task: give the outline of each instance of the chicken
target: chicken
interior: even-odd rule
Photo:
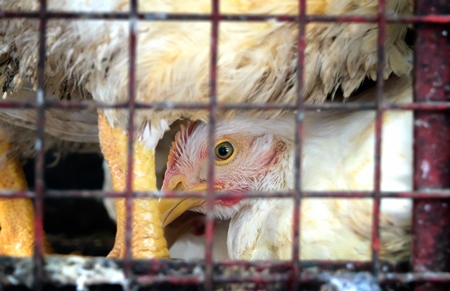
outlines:
[[[217,123],[215,149],[215,179],[214,186],[217,192],[225,191],[239,193],[246,191],[286,191],[294,189],[294,144],[295,120],[293,115],[287,114],[274,119],[254,118],[238,115],[229,120],[223,119]],[[307,112],[305,116],[305,131],[303,144],[302,187],[308,191],[374,191],[374,112],[332,112]],[[371,259],[372,199],[310,198],[302,200],[301,209],[301,258],[311,260],[351,260],[366,261]],[[216,218],[231,219],[228,234],[227,248],[231,259],[247,260],[292,259],[292,245],[293,199],[273,198],[220,198],[215,201],[214,214]],[[206,189],[208,136],[208,124],[192,123],[180,131],[171,150],[162,190],[172,190],[201,191]],[[381,190],[391,192],[412,190],[412,112],[387,112],[383,120],[382,166]],[[381,234],[381,257],[386,260],[406,259],[410,251],[411,211],[412,203],[411,199],[383,198],[381,204],[380,226]],[[203,213],[207,212],[204,198],[181,198],[177,199],[166,199],[161,205],[165,225],[187,209]],[[389,79],[384,97],[393,102],[407,102],[412,100],[412,87],[409,77]],[[365,93],[361,100],[366,101],[375,100],[376,92],[372,89]]]
[[[137,21],[136,27],[123,20],[73,20],[51,19],[46,24],[45,100],[97,101],[107,103],[128,102],[128,66],[129,61],[128,40],[130,29],[136,32],[136,52],[135,100],[139,102],[208,102],[210,80],[209,76],[211,25],[210,21],[184,22]],[[224,22],[219,25],[217,62],[218,66],[217,93],[218,102],[277,103],[294,103],[296,99],[298,24],[274,21],[258,22]],[[309,23],[306,34],[304,95],[307,102],[320,102],[341,88],[344,97],[349,97],[366,76],[373,79],[376,75],[377,51],[376,47],[377,29],[374,23]],[[0,28],[0,81],[6,101],[15,99],[15,93],[29,82],[36,89],[39,39],[37,19],[1,19]],[[154,151],[159,139],[174,121],[180,118],[206,120],[207,111],[177,110],[149,110],[137,110],[134,120],[135,131],[133,151],[134,160],[132,189],[136,191],[156,191]],[[126,190],[128,109],[98,109],[98,126],[101,149],[111,171],[115,191]],[[168,253],[162,232],[160,217],[155,199],[133,199],[132,256],[138,258],[167,257]],[[386,33],[386,56],[384,78],[394,74],[400,76],[409,74],[411,53],[405,41],[407,26],[403,24],[389,24]],[[236,0],[232,1],[220,1],[220,12],[227,14],[298,14],[298,0],[266,1]],[[308,0],[306,13],[324,15],[363,14],[376,16],[378,1],[338,0]],[[91,12],[129,12],[129,0],[47,0],[48,11]],[[160,16],[166,13],[212,13],[211,1],[140,0],[138,12],[156,12]],[[125,253],[125,200],[119,198],[116,203],[118,228],[115,245],[109,257],[122,257]],[[0,11],[39,11],[38,0],[0,0]],[[412,13],[412,0],[387,0],[386,11],[388,15],[403,15]],[[15,240],[21,232],[32,238],[31,211],[15,210],[26,214],[26,224],[3,239],[14,247],[19,243]],[[15,207],[8,204],[0,214],[2,230],[14,224],[7,213]],[[11,149],[17,148],[16,141],[9,137]],[[35,124],[35,117],[28,116],[27,124]],[[9,119],[9,124],[16,125],[17,120]],[[1,186],[4,190],[10,186],[2,182]],[[9,180],[21,180],[10,176]],[[19,116],[24,110],[17,110]],[[30,255],[29,251],[20,255]]]

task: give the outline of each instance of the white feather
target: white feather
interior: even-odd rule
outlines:
[[[327,112],[307,112],[304,121],[304,135],[302,157],[302,188],[306,191],[374,191],[374,177],[375,113],[370,111],[348,112]],[[293,169],[294,147],[294,116],[286,114],[275,119],[251,118],[241,115],[229,120],[223,119],[218,122],[216,129],[217,140],[247,138],[253,140],[251,152],[245,151],[235,158],[238,162],[231,162],[234,168],[226,171],[220,166],[216,166],[216,179],[235,179],[233,185],[248,186],[255,191],[284,191],[294,189]],[[301,259],[346,260],[371,260],[372,199],[326,199],[309,198],[303,200],[301,211]],[[290,259],[292,255],[292,224],[293,204],[291,198],[281,199],[248,198],[231,207],[215,205],[215,217],[231,219],[228,237],[228,250],[231,259]],[[412,113],[405,111],[385,112],[382,126],[381,191],[397,192],[412,190]],[[411,199],[384,198],[381,203],[381,257],[388,260],[404,259],[410,251]],[[176,146],[183,146],[175,165],[186,177],[186,189],[203,178],[205,163],[198,159],[207,147],[208,128],[206,124],[200,124]],[[411,100],[411,83],[408,77],[388,81],[385,97],[394,102],[407,102]],[[287,147],[278,160],[262,178],[251,178],[263,165],[258,162],[277,140],[285,141]],[[359,99],[365,101],[374,100],[375,90],[371,90]],[[245,164],[253,165],[257,168],[240,167],[245,159]],[[200,205],[195,211],[206,212],[206,208]]]

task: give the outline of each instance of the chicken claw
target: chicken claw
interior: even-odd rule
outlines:
[[[0,201],[0,255],[20,257],[25,257],[33,255],[34,235],[34,230],[33,217],[34,219],[33,205],[30,199],[22,198],[17,199],[3,198]],[[23,190],[27,189],[27,185],[23,171],[20,162],[18,158],[9,154],[12,147],[11,143],[7,141],[6,134],[0,131],[0,189],[15,190]]]
[[[162,226],[157,199],[133,199],[132,222],[132,241],[131,245],[133,258],[168,258],[169,254]],[[127,134],[120,128],[115,128],[111,127],[103,113],[99,113],[99,134],[101,149],[110,170],[114,191],[123,191],[126,187],[127,155]],[[135,141],[133,148],[133,191],[149,191],[156,190],[156,183],[154,151],[145,147],[141,142]],[[125,201],[122,197],[116,200],[117,222],[117,230],[114,248],[107,257],[123,257],[125,252]]]

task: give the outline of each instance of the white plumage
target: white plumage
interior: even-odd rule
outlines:
[[[128,66],[129,60],[128,39],[130,30],[129,21],[49,19],[46,26],[45,98],[49,100],[91,100],[108,103],[128,101]],[[298,25],[291,22],[268,21],[264,22],[232,22],[222,21],[219,26],[217,96],[219,102],[245,103],[294,103],[296,99]],[[156,102],[161,101],[206,103],[209,99],[209,73],[211,30],[211,21],[182,22],[138,21],[136,31],[136,101],[141,102]],[[341,89],[344,97],[349,97],[366,77],[375,79],[376,75],[378,29],[376,23],[320,23],[308,23],[306,32],[304,97],[307,102],[321,102]],[[38,19],[1,19],[0,26],[0,83],[7,101],[19,98],[17,92],[29,84],[36,90],[39,37]],[[204,120],[208,117],[206,111],[179,110],[138,110],[136,116],[136,166],[134,172],[134,189],[145,191],[156,190],[154,170],[154,151],[159,139],[173,122],[180,118]],[[114,190],[123,190],[125,186],[126,130],[128,126],[128,110],[100,109],[99,114],[99,134],[102,151],[113,175]],[[145,258],[166,255],[156,203],[151,200],[137,199],[133,202],[134,210],[133,253],[136,257]],[[407,75],[410,70],[411,53],[405,41],[407,24],[389,24],[386,29],[386,60],[383,77]],[[226,14],[298,14],[298,0],[269,1],[265,0],[221,0],[220,12]],[[377,15],[379,1],[336,0],[307,0],[307,13],[322,15]],[[130,2],[126,0],[48,0],[48,11],[128,12]],[[137,9],[141,12],[211,14],[211,1],[141,0]],[[80,116],[75,115],[72,126],[71,115],[63,116],[49,112],[50,121],[56,124],[49,133],[57,135],[66,127],[73,133],[61,135],[79,138],[86,137],[74,132],[81,128],[76,126]],[[38,11],[40,2],[36,0],[0,0],[0,11]],[[110,256],[115,257],[123,255],[125,210],[123,200],[117,203],[119,221],[116,245]],[[413,0],[387,0],[385,12],[389,15],[406,15],[412,13]],[[36,123],[35,116],[17,109],[15,114],[0,115],[1,119],[14,126],[30,126]],[[29,145],[30,139],[17,138],[18,131],[13,130],[5,134],[12,150]],[[33,236],[32,211],[27,222],[22,228],[29,238]],[[2,227],[13,224],[10,218],[5,218]],[[15,245],[13,237],[4,240]],[[12,206],[4,206],[6,213]]]
[[[374,112],[327,112],[307,112],[305,116],[305,131],[303,145],[302,186],[305,191],[373,191],[374,167]],[[227,161],[216,160],[216,190],[239,191],[243,190],[266,191],[284,191],[294,189],[293,170],[294,120],[292,115],[287,114],[274,119],[251,118],[244,116],[237,116],[229,120],[221,120],[216,127],[216,149],[224,140],[233,143],[234,155]],[[301,232],[301,259],[348,260],[371,260],[372,199],[327,199],[307,198],[302,201]],[[263,259],[290,259],[292,252],[292,222],[293,204],[291,199],[249,199],[238,202],[224,199],[215,203],[215,215],[220,218],[231,219],[227,244],[230,258],[250,260]],[[383,121],[382,165],[381,190],[392,192],[412,190],[412,113],[395,111],[385,113]],[[162,189],[200,190],[206,179],[206,159],[208,128],[206,124],[199,123],[181,131],[172,149]],[[384,198],[381,203],[381,257],[387,260],[405,259],[410,251],[411,199]],[[385,97],[392,102],[407,102],[411,100],[411,83],[409,77],[388,80]],[[191,206],[193,211],[206,212],[204,202],[193,199]],[[369,90],[358,100],[365,101],[375,100],[375,90]],[[169,212],[176,212],[180,202],[175,200]]]

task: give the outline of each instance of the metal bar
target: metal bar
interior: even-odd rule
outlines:
[[[386,41],[386,0],[379,0],[378,5],[378,30],[377,53],[378,58],[377,69],[377,82],[376,86],[377,90],[377,98],[376,100],[377,106],[375,122],[375,143],[374,147],[375,151],[374,156],[374,185],[372,217],[372,271],[374,276],[378,277],[380,264],[379,261],[380,239],[379,227],[380,205],[380,193],[381,163],[382,130],[383,110],[384,78],[385,56],[385,50],[384,46]]]
[[[436,189],[448,189],[450,185],[450,118],[447,112],[437,111],[425,112],[417,111],[415,115],[415,122],[414,133],[415,137],[414,158],[414,166],[416,170],[414,177],[414,189],[421,191],[432,191]],[[450,96],[450,42],[448,25],[434,24],[416,24],[416,35],[414,95],[416,102],[437,102],[448,101]],[[450,247],[450,235],[448,231],[450,227],[450,213],[447,200],[423,200],[415,199],[414,203],[413,222],[413,246],[412,259],[414,271],[418,273],[437,272],[450,272],[450,259],[448,251]],[[429,0],[416,0],[415,4],[416,14],[421,16],[438,13],[443,14],[450,14],[450,5],[449,1]],[[448,290],[450,284],[439,284],[428,281],[415,285],[415,290],[419,291],[438,290]]]
[[[207,194],[206,205],[207,207],[205,233],[205,259],[206,265],[204,286],[205,290],[213,290],[214,286],[213,269],[213,260],[212,253],[214,229],[214,204],[216,195],[214,186],[215,182],[215,130],[217,114],[217,61],[218,55],[219,27],[220,13],[219,9],[220,5],[219,0],[211,0],[211,5],[212,9],[211,13],[211,31],[210,54],[210,68],[209,72],[210,82],[210,100],[208,110],[209,114],[208,143],[208,162],[207,185]]]
[[[306,22],[305,18],[306,12],[306,0],[299,0],[298,9],[298,28],[297,51],[297,70],[296,74],[297,80],[296,121],[295,144],[294,167],[295,170],[294,175],[295,178],[293,202],[294,202],[292,230],[292,279],[291,277],[292,283],[291,290],[299,290],[299,275],[301,272],[300,257],[301,253],[300,240],[301,211],[302,189],[302,166],[302,146],[304,126],[303,127],[304,113],[304,53],[306,46],[305,38],[306,30]]]
[[[95,20],[129,20],[130,14],[126,12],[59,12],[49,11],[47,14],[47,19],[72,19]],[[288,22],[299,22],[299,15],[283,15],[275,14],[271,15],[251,14],[221,14],[218,20],[223,21],[250,22],[263,22],[267,21]],[[136,13],[137,20],[158,21],[180,21],[184,20],[195,21],[211,21],[212,17],[208,14],[191,14],[175,13],[154,12],[150,13]],[[305,15],[305,20],[307,23],[312,22],[335,22],[370,23],[374,23],[378,21],[377,16],[351,15],[343,15],[339,16],[325,15]],[[446,24],[450,23],[450,15],[424,15],[416,16],[386,16],[386,23],[437,23]],[[0,18],[39,18],[39,12],[34,12],[0,11]]]
[[[95,190],[47,190],[45,196],[51,198],[125,198],[127,192],[115,192]],[[411,198],[424,200],[441,199],[450,199],[450,191],[437,189],[436,190],[426,191],[400,192],[380,192],[380,198]],[[216,199],[229,198],[235,199],[236,198],[292,198],[295,194],[295,190],[291,191],[269,192],[243,191],[239,193],[223,191],[216,193]],[[369,198],[373,197],[373,192],[337,191],[302,191],[304,198],[346,198],[350,199],[357,198]],[[136,191],[132,193],[132,198],[158,198],[165,197],[169,198],[184,197],[204,197],[204,193],[200,192],[167,191],[169,192],[156,191],[142,192]],[[11,199],[20,198],[32,198],[36,196],[33,191],[1,191],[0,198],[7,198]]]
[[[128,102],[119,102],[112,104],[108,104],[97,102],[75,101],[45,101],[45,108],[72,109],[127,109],[129,105]],[[375,110],[378,108],[376,103],[366,102],[362,103],[353,102],[349,103],[303,104],[304,111],[329,110]],[[267,111],[276,110],[297,110],[297,104],[287,104],[269,103],[265,104],[243,103],[217,103],[217,110],[239,109],[248,110],[254,109]],[[395,110],[436,111],[450,111],[450,102],[420,103],[416,102],[414,103],[401,104],[397,103],[393,104],[387,103],[382,104],[382,110]],[[149,103],[135,102],[135,109],[184,109],[207,110],[210,105],[203,103],[184,103],[162,102]],[[36,102],[0,101],[0,108],[4,108],[31,109],[36,107]]]
[[[130,3],[129,28],[129,38],[128,45],[129,55],[128,74],[129,78],[128,83],[128,111],[127,146],[127,170],[125,196],[125,231],[124,270],[125,278],[129,279],[132,274],[131,261],[132,263],[132,232],[133,198],[133,166],[134,162],[133,147],[134,135],[135,99],[136,95],[135,91],[136,75],[136,40],[137,20],[136,16],[137,10],[137,0],[131,0]]]
[[[44,247],[43,216],[43,201],[45,192],[44,173],[45,153],[44,140],[45,132],[44,128],[45,124],[45,109],[44,105],[45,101],[45,70],[46,48],[46,27],[47,21],[46,14],[47,4],[46,0],[40,0],[39,17],[39,32],[38,36],[39,40],[38,55],[37,82],[38,87],[36,97],[36,135],[35,148],[36,152],[35,169],[35,197],[34,210],[35,214],[34,221],[34,234],[33,279],[33,287],[36,291],[42,288],[43,283],[42,279],[44,271],[43,261]]]

